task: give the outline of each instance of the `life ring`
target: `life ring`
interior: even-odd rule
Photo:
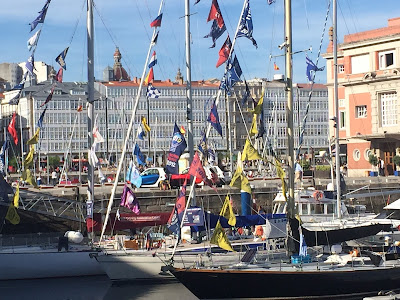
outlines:
[[[318,201],[320,201],[323,197],[324,196],[322,191],[317,190],[317,192],[316,190],[313,194],[313,197]]]

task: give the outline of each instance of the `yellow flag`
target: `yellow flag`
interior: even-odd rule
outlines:
[[[21,179],[25,181],[26,183],[30,184],[36,188],[38,188],[38,186],[34,178],[31,173],[30,169],[25,169],[22,174],[22,175]]]
[[[32,138],[27,141],[27,144],[30,145],[37,144],[39,140],[39,137],[40,127],[38,128],[37,129],[35,133],[32,137]]]
[[[251,188],[249,182],[247,178],[240,167],[237,167],[237,168],[231,180],[230,186],[239,188],[239,189],[243,190],[243,191],[251,194]]]
[[[250,136],[254,136],[254,135],[258,134],[257,123],[257,114],[253,114],[253,119],[251,127],[250,132],[249,131]]]
[[[275,165],[277,172],[277,176],[281,179],[282,185],[282,192],[287,202],[286,190],[285,173],[282,167],[281,168],[281,164],[278,159],[275,158]]]
[[[220,215],[221,216],[225,217],[228,221],[228,224],[232,226],[235,226],[236,224],[236,217],[234,214],[232,206],[230,202],[230,197],[227,195],[224,203],[221,210]]]
[[[141,119],[142,124],[144,129],[146,132],[150,132],[151,129],[150,128],[148,124],[147,125],[147,121],[145,117],[143,116]]]
[[[224,230],[221,225],[219,220],[218,220],[212,236],[210,242],[212,244],[218,245],[219,247],[228,251],[234,251],[232,248],[228,238]]]
[[[19,206],[19,183],[18,181],[17,185],[13,200],[13,203],[16,208],[20,207]]]
[[[251,142],[247,139],[244,147],[242,157],[242,161],[249,160],[255,160],[262,159],[262,158],[255,148],[251,145]]]
[[[12,203],[10,203],[5,219],[9,221],[11,224],[15,225],[19,223],[20,222],[20,218],[18,214],[16,209]]]
[[[262,95],[257,104],[255,108],[252,112],[255,114],[259,115],[261,113],[263,106],[263,101],[264,89],[262,92]]]
[[[30,151],[25,158],[24,163],[23,163],[25,168],[26,168],[30,167],[33,163],[34,151],[34,145],[31,145],[30,147]]]

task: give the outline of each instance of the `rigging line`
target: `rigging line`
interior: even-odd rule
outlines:
[[[350,13],[351,18],[353,21],[353,25],[356,33],[357,31],[357,33],[360,32],[357,28],[355,20],[356,21],[357,21],[353,14],[353,12],[350,5],[348,0],[346,0],[347,6],[348,6],[348,10]],[[339,6],[340,8],[340,5]]]
[[[308,18],[308,13],[307,9],[306,0],[304,0],[305,13],[306,17],[307,25],[307,29],[310,30]]]
[[[271,35],[270,52],[270,58],[272,54],[272,52],[275,36],[275,29],[274,31],[275,25],[276,7],[276,5],[274,5],[273,12],[272,24],[271,29]],[[267,69],[268,70],[267,75],[271,75],[272,74],[271,69],[271,59],[270,59],[268,64]]]
[[[118,44],[117,44],[116,40],[113,36],[110,30],[106,24],[103,17],[100,13],[100,12],[97,8],[97,7],[94,2],[93,5],[103,25],[112,41],[115,47],[116,45],[116,48]],[[122,58],[123,62],[127,64],[126,65],[128,69],[128,74],[132,76],[134,74],[131,72],[130,65],[124,58]],[[123,48],[121,48],[125,54],[125,55],[129,57],[127,53],[129,53],[130,52],[125,52]],[[139,73],[135,67],[133,64],[134,71],[138,73]]]
[[[71,45],[74,37],[76,33],[79,23],[82,18],[82,15],[85,10],[85,8],[84,10],[86,2],[87,1],[83,0],[82,3],[81,13],[80,14],[76,21],[73,32],[72,34],[68,45]]]

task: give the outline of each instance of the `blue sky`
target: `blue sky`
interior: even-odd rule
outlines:
[[[111,1],[97,0],[94,12],[95,24],[95,77],[102,80],[102,72],[105,67],[113,65],[113,55],[116,45],[120,48],[123,58],[123,65],[132,78],[141,76],[152,32],[149,24],[157,16],[160,0],[115,0]],[[86,0],[52,0],[46,18],[35,55],[35,61],[43,61],[59,69],[54,59],[66,47],[71,46],[66,59],[67,70],[64,74],[64,81],[87,81],[86,56]],[[242,37],[237,40],[235,50],[245,78],[250,79],[257,77],[272,79],[275,73],[284,73],[284,56],[270,59],[270,55],[279,55],[284,53],[277,46],[283,42],[283,0],[277,0],[273,5],[268,5],[266,0],[250,0],[254,31],[253,35],[259,46],[257,50],[248,39]],[[164,0],[163,19],[158,42],[154,49],[157,53],[158,63],[154,68],[155,79],[174,79],[179,68],[186,79],[185,58],[185,47],[184,0]],[[25,43],[32,35],[29,23],[35,19],[46,0],[2,0],[0,12],[0,25],[2,29],[2,49],[0,53],[0,62],[25,62],[30,55]],[[193,5],[195,0],[190,0],[192,44],[192,80],[198,80],[222,77],[224,70],[222,66],[217,69],[215,65],[218,58],[218,51],[227,37],[225,32],[217,41],[215,48],[210,49],[211,39],[202,38],[210,31],[212,22],[206,23],[212,0],[201,0],[199,4]],[[341,43],[345,34],[363,31],[387,26],[387,19],[400,17],[400,6],[398,0],[367,1],[363,0],[338,0],[338,38]],[[293,26],[293,51],[303,50],[312,46],[313,50],[307,54],[314,62],[316,61],[328,6],[328,0],[292,0]],[[243,4],[243,0],[218,0],[229,34],[232,40],[238,22]],[[305,53],[294,55],[293,62],[294,82],[306,83],[305,68]],[[321,53],[325,52],[328,42],[328,30],[332,23],[332,7],[331,7]],[[315,82],[326,83],[325,72],[318,72]],[[273,61],[280,67],[280,71],[273,71]],[[321,57],[318,66],[325,66],[325,60]]]

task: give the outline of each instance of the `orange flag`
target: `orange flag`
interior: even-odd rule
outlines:
[[[279,68],[274,61],[274,70],[279,70]]]

